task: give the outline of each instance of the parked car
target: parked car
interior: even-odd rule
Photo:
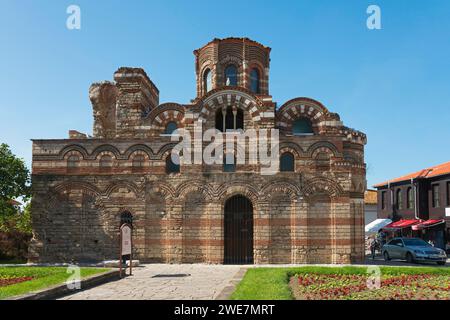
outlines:
[[[434,247],[430,244],[419,238],[394,238],[382,247],[382,253],[385,260],[388,261],[392,259],[400,259],[405,260],[410,263],[428,261],[433,261],[440,265],[445,265],[447,258],[447,256],[444,250]]]

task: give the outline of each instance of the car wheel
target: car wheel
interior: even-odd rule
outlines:
[[[391,259],[387,251],[386,250],[383,254],[384,260],[386,261],[390,261]]]
[[[409,251],[406,255],[406,261],[409,263],[413,263],[415,262],[413,257],[411,253]]]
[[[444,265],[447,263],[444,261],[438,261],[437,264],[440,265]]]

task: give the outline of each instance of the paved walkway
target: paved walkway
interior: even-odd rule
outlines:
[[[204,265],[200,264],[192,265],[182,265],[152,264],[150,265],[144,265],[133,269],[133,276],[127,277],[123,279],[105,284],[91,289],[85,290],[63,298],[61,300],[171,300],[209,300],[219,298],[225,298],[219,294],[226,288],[230,288],[230,284],[238,281],[234,278],[244,275],[240,272],[241,266],[227,265]],[[153,277],[156,275],[173,275],[176,274],[190,274],[190,276],[184,277]]]
[[[234,290],[234,285],[240,281],[248,268],[267,267],[283,267],[304,266],[306,265],[249,265],[245,266],[227,265],[180,264],[176,265],[164,264],[149,264],[133,269],[133,276],[128,277],[64,297],[63,300],[198,300],[227,299]],[[429,266],[438,266],[434,264],[411,264],[401,261],[393,261],[385,262],[380,256],[373,260],[368,258],[362,266],[375,265],[408,266],[414,267]],[[178,274],[190,274],[185,277],[169,277]],[[449,260],[446,267],[450,267]],[[160,277],[153,277],[157,275],[163,275]],[[335,267],[337,265],[328,265]]]

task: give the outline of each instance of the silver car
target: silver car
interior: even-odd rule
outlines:
[[[430,261],[435,262],[440,265],[444,265],[446,262],[447,256],[444,250],[434,247],[420,238],[394,238],[382,247],[382,253],[386,262],[392,259],[399,259],[406,260],[408,263]]]

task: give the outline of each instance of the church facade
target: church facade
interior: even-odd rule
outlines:
[[[69,130],[69,139],[33,140],[32,205],[33,236],[29,254],[30,261],[49,262],[81,262],[117,259],[119,252],[119,226],[125,221],[133,224],[134,257],[142,262],[169,263],[218,263],[243,264],[284,263],[349,263],[362,261],[364,257],[364,192],[366,187],[364,153],[366,135],[344,126],[338,114],[333,113],[318,101],[302,97],[295,98],[278,107],[269,92],[270,48],[246,38],[227,38],[213,40],[194,52],[198,94],[189,104],[159,103],[159,90],[142,69],[123,67],[114,72],[114,80],[91,84],[89,95],[93,109],[93,136]],[[261,174],[263,164],[237,161],[208,164],[204,162],[178,163],[171,154],[178,143],[175,138],[181,129],[194,132],[199,122],[203,131],[213,129],[225,136],[239,130],[279,130],[277,169],[271,174]],[[238,147],[224,150],[235,159]]]

